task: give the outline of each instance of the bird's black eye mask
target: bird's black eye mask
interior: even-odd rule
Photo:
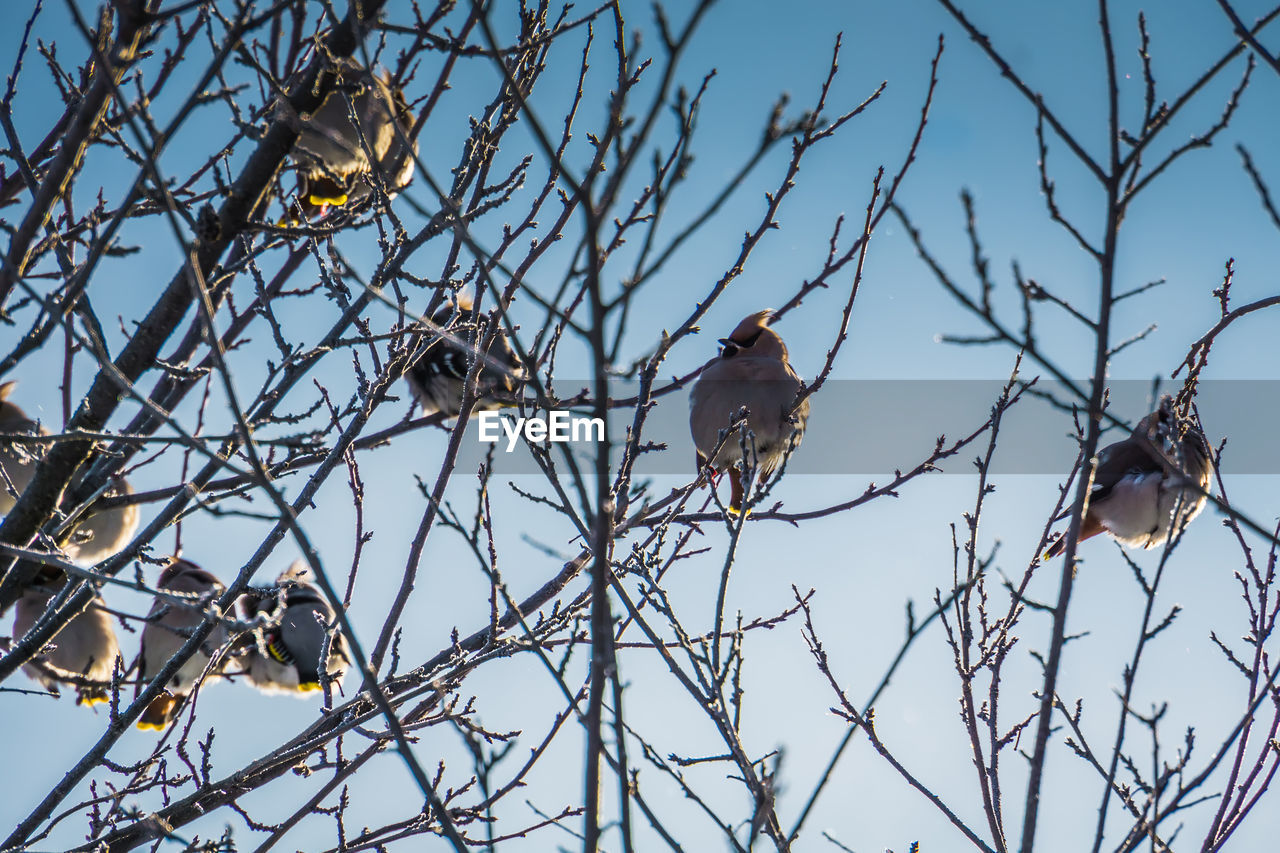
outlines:
[[[741,350],[749,348],[755,344],[764,329],[760,329],[747,340],[742,342],[738,342],[728,338],[719,339],[718,343],[722,344],[721,358],[730,358],[738,354]]]

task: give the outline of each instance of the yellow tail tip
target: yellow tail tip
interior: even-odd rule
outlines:
[[[166,728],[164,724],[146,720],[140,720],[136,723],[136,727],[141,730],[147,730],[162,731]]]
[[[86,695],[81,697],[80,703],[89,707],[92,707],[98,704],[108,702],[108,698],[104,696],[92,695]]]
[[[303,682],[299,683],[298,688],[299,692],[314,692],[320,690],[321,686],[319,682],[312,682]]]
[[[346,204],[348,200],[348,196],[345,192],[338,195],[330,197],[312,193],[309,197],[309,202],[313,205],[320,207],[325,205],[338,206],[342,206]]]

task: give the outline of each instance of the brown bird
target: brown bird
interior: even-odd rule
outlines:
[[[1079,536],[1080,542],[1105,532],[1128,547],[1149,549],[1158,547],[1180,531],[1203,510],[1213,470],[1209,445],[1199,425],[1178,417],[1172,396],[1165,395],[1155,411],[1141,419],[1129,437],[1100,450],[1094,481]],[[1046,558],[1055,557],[1066,549],[1065,535],[1048,547]]]
[[[795,405],[804,383],[789,364],[785,342],[768,326],[774,317],[772,310],[764,310],[746,317],[728,338],[720,339],[721,353],[704,365],[690,396],[690,426],[696,450],[699,469],[709,465],[715,474],[731,469],[731,509],[741,511],[745,491],[741,479],[743,456],[742,444],[738,434],[729,435],[717,452],[723,430],[727,430],[742,408],[747,410],[746,428],[748,455],[753,454],[761,479],[769,476],[802,439],[810,409],[808,398]]]
[[[323,669],[340,686],[350,662],[344,638],[340,632],[330,633],[330,625],[336,620],[333,611],[318,589],[306,580],[311,571],[299,560],[279,576],[275,590],[265,595],[250,593],[241,596],[239,603],[242,616],[247,622],[264,613],[276,624],[258,630],[254,648],[249,654],[246,668],[249,681],[266,692],[309,692],[321,689],[319,672]],[[330,638],[327,662],[321,660],[327,638]]]
[[[137,504],[97,511],[91,506],[77,523],[64,548],[67,555],[74,561],[89,564],[97,563],[117,553],[131,540],[139,525],[140,513]],[[43,452],[43,446],[4,441],[0,438],[0,515],[8,512],[31,480]],[[0,384],[0,434],[48,435],[48,431],[26,415],[22,409],[7,399],[18,384],[14,380]],[[104,493],[106,497],[132,493],[132,489],[122,478]],[[78,485],[81,477],[78,473],[73,485]]]
[[[152,607],[142,634],[138,670],[140,687],[146,684],[168,663],[205,619],[205,611],[211,602],[225,591],[224,585],[213,575],[187,560],[176,558],[160,575],[156,588],[184,599],[185,603],[158,597]],[[164,730],[177,715],[190,692],[205,674],[212,658],[229,639],[225,624],[219,623],[200,647],[170,678],[163,692],[150,703],[137,722],[138,728]],[[205,680],[216,678],[222,669],[218,665]]]
[[[12,442],[0,438],[0,515],[7,514],[30,482],[42,452],[41,445]],[[17,385],[16,380],[0,383],[0,435],[43,435],[48,433],[34,420],[30,419],[20,407],[7,400]]]
[[[47,689],[56,694],[61,683],[75,685],[78,695],[77,703],[91,705],[108,700],[119,647],[109,614],[103,608],[102,599],[96,595],[88,607],[67,623],[51,640],[52,650],[35,658],[23,667],[24,672]],[[15,639],[22,637],[36,625],[65,581],[64,576],[50,581],[41,581],[25,589],[17,603],[13,631]]]
[[[524,376],[518,359],[508,342],[505,331],[500,331],[486,353],[480,354],[476,349],[487,335],[487,329],[481,325],[469,296],[459,295],[456,308],[447,304],[436,311],[430,320],[436,327],[447,328],[451,337],[437,337],[406,371],[405,378],[420,403],[424,415],[442,413],[448,417],[458,416],[461,408],[465,382],[475,358],[484,357],[476,381],[474,411],[499,409],[513,397],[517,382]],[[456,311],[458,315],[456,323],[449,325]]]
[[[89,565],[99,563],[118,553],[131,541],[139,526],[140,513],[138,504],[129,504],[99,511],[91,506],[75,527],[73,534],[64,547],[65,551],[72,560]],[[121,478],[104,493],[104,497],[114,497],[134,494],[131,486]]]
[[[339,64],[336,86],[313,113],[298,117],[299,135],[291,155],[297,167],[299,183],[297,204],[305,218],[325,214],[330,206],[354,205],[371,196],[375,184],[374,167],[391,198],[410,183],[415,169],[416,141],[406,146],[414,122],[401,88],[395,85],[387,72],[369,76],[358,62],[348,59]]]

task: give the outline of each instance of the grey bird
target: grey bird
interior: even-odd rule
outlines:
[[[7,514],[12,508],[33,477],[42,449],[40,445],[12,442],[0,438],[0,515]],[[18,384],[15,380],[0,384],[0,435],[48,434],[35,420],[30,419],[20,407],[7,400]]]
[[[768,325],[775,318],[771,309],[747,316],[727,338],[720,339],[721,353],[704,365],[690,395],[690,426],[696,450],[699,470],[709,465],[714,475],[731,469],[731,509],[741,511],[745,492],[741,480],[743,452],[739,434],[729,435],[721,447],[721,431],[728,429],[744,406],[748,413],[746,421],[748,454],[754,458],[760,478],[768,477],[802,439],[810,409],[808,398],[795,405],[804,383],[790,365],[785,343]]]
[[[78,694],[77,703],[91,705],[110,699],[110,689],[119,649],[115,633],[100,596],[96,595],[88,607],[67,623],[49,642],[54,647],[23,666],[24,672],[47,689],[57,694],[59,685],[74,685]],[[19,639],[32,629],[48,609],[50,603],[65,582],[65,576],[49,581],[41,581],[25,589],[15,608],[14,639]]]
[[[326,214],[330,206],[356,205],[373,194],[375,168],[390,197],[409,184],[415,171],[416,141],[406,145],[414,123],[404,96],[387,72],[369,76],[358,62],[348,59],[339,64],[336,86],[313,113],[298,117],[299,135],[291,155],[297,167],[299,182],[297,204],[305,218]]]
[[[1177,414],[1172,396],[1165,395],[1155,411],[1141,419],[1130,436],[1101,450],[1078,540],[1083,541],[1105,532],[1127,547],[1148,549],[1159,547],[1193,520],[1204,508],[1213,470],[1210,447],[1198,424]],[[1066,536],[1057,539],[1045,552],[1048,559],[1065,551]]]
[[[335,618],[334,612],[316,587],[306,580],[311,571],[300,560],[280,575],[272,594],[245,594],[239,599],[242,618],[249,621],[264,613],[270,625],[256,630],[255,647],[248,656],[245,673],[252,684],[267,692],[310,692],[321,689],[320,673],[323,669],[334,682],[340,685],[350,664],[350,657],[341,633],[329,629]],[[328,640],[328,660],[322,665],[321,657]]]
[[[144,686],[165,667],[205,619],[205,611],[211,602],[225,591],[224,585],[213,575],[186,559],[174,558],[161,574],[156,589],[187,599],[185,603],[158,597],[153,604],[142,633],[138,669],[139,687]],[[163,730],[176,718],[186,699],[201,678],[216,679],[222,670],[221,664],[209,671],[211,659],[229,640],[227,628],[221,621],[212,631],[201,646],[169,679],[163,692],[150,703],[137,722],[137,728]]]
[[[484,357],[476,379],[474,410],[494,410],[511,403],[517,383],[523,378],[523,372],[503,330],[499,332],[486,352],[482,354],[475,350],[487,336],[487,328],[481,325],[471,299],[464,295],[458,297],[457,306],[444,305],[430,318],[435,326],[447,329],[453,339],[437,336],[419,358],[406,370],[405,378],[420,404],[424,415],[442,413],[447,417],[455,417],[460,413],[467,376],[476,358]],[[456,312],[458,316],[450,326]]]

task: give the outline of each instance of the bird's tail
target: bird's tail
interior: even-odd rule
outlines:
[[[141,729],[164,730],[176,715],[180,704],[178,699],[168,692],[164,692],[159,695],[151,702],[137,721],[137,727]]]
[[[1081,526],[1080,532],[1077,542],[1082,542],[1104,532],[1105,528],[1092,515],[1086,514]],[[1067,539],[1065,532],[1047,548],[1044,554],[1044,560],[1055,558],[1066,550]]]

